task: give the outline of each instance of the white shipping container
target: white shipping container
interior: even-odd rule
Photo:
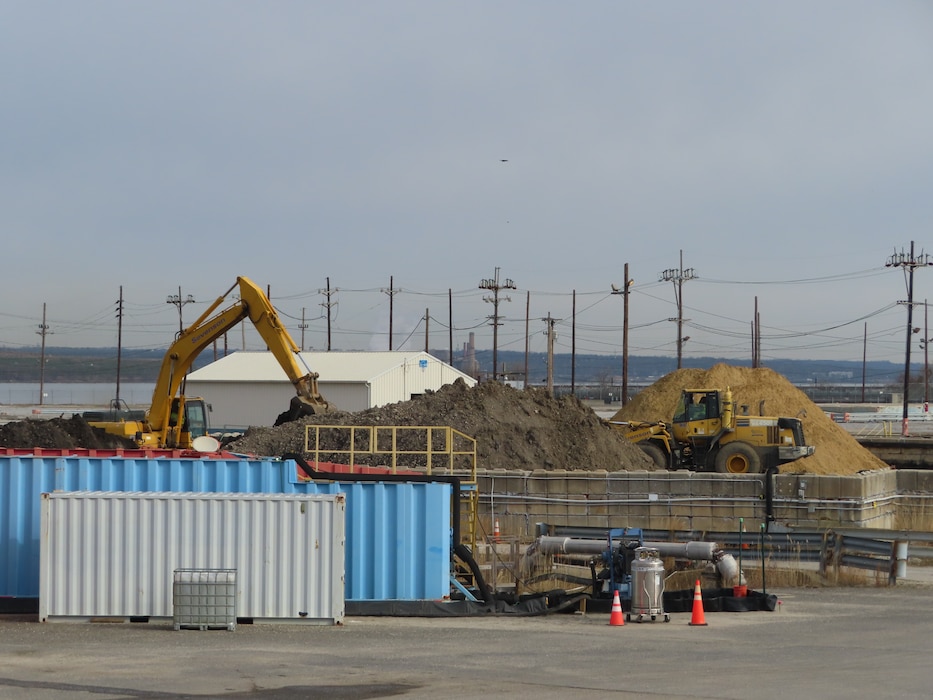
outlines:
[[[142,618],[171,621],[173,614],[173,571],[180,569],[225,569],[237,571],[236,617],[261,622],[288,621],[323,624],[340,624],[344,618],[345,500],[343,493],[324,495],[240,494],[147,492],[76,492],[42,493],[41,516],[39,621],[102,618]]]

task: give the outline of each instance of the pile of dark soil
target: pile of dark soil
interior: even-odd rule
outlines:
[[[607,428],[593,411],[574,397],[554,398],[542,387],[519,390],[497,382],[486,382],[470,387],[460,380],[416,399],[353,413],[337,412],[309,417],[274,427],[250,428],[243,437],[226,447],[235,452],[273,456],[304,452],[306,425],[449,426],[477,440],[477,467],[488,469],[530,470],[655,470],[654,464],[635,446],[615,431]],[[385,464],[385,455],[379,460],[367,460],[364,454],[353,460],[359,464]],[[398,450],[423,450],[423,446],[399,444]],[[340,462],[346,459],[336,456],[331,461]],[[398,433],[402,441],[406,433]]]
[[[70,449],[77,448],[102,449],[131,449],[137,447],[133,441],[116,435],[109,434],[101,429],[90,426],[81,416],[76,415],[70,418],[35,419],[13,422],[0,426],[0,446],[14,448]]]

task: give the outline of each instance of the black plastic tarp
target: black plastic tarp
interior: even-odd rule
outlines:
[[[430,617],[460,617],[493,615],[530,616],[575,612],[582,609],[594,613],[610,613],[612,600],[605,598],[593,598],[587,594],[577,594],[569,595],[559,589],[544,594],[528,596],[517,601],[495,600],[489,602],[460,600],[432,601],[423,600],[417,601],[346,601],[345,612],[349,616]],[[777,596],[749,590],[745,597],[734,597],[731,587],[701,590],[704,612],[743,612],[776,610]],[[679,591],[665,591],[663,598],[664,613],[692,612],[695,593],[694,589]],[[628,609],[627,600],[623,608]]]

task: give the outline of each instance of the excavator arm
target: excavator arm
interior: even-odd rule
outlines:
[[[319,394],[317,382],[318,374],[309,370],[303,372],[298,363],[300,350],[280,321],[267,296],[248,278],[238,277],[236,283],[210,305],[198,319],[180,333],[164,357],[155,387],[147,419],[149,431],[161,434],[161,445],[176,445],[181,432],[180,407],[184,407],[184,397],[179,395],[179,390],[198,355],[213,342],[248,317],[258,331],[296,389],[290,412],[294,416],[326,412],[329,408],[327,401]],[[239,287],[239,300],[215,314],[233,290]]]

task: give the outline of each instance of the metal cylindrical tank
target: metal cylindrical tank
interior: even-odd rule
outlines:
[[[664,578],[664,566],[657,549],[646,547],[640,547],[635,549],[635,556],[631,564],[632,590],[630,619],[634,615],[639,622],[649,615],[652,621],[660,615],[664,616],[665,621],[669,621],[670,617],[664,613],[663,606]]]

